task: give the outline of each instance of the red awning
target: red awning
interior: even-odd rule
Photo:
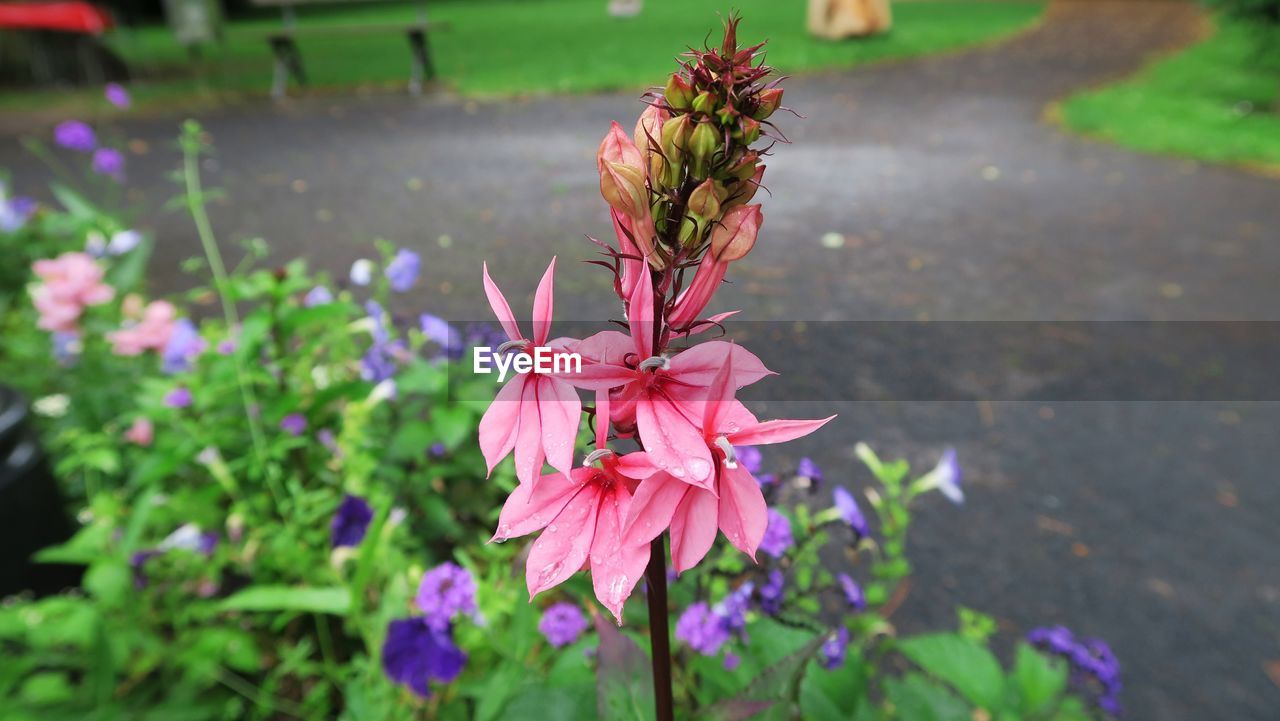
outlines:
[[[100,34],[114,25],[111,15],[104,9],[86,2],[72,2],[16,3],[0,3],[0,29],[54,30],[64,32],[88,34]]]

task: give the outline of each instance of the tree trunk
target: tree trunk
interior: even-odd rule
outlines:
[[[836,39],[874,35],[888,31],[892,22],[889,0],[809,0],[807,22],[809,32],[817,37]]]

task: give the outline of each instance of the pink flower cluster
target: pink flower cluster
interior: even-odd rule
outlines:
[[[126,298],[124,313],[135,318],[119,330],[107,334],[107,338],[112,344],[114,353],[125,356],[136,356],[148,350],[159,352],[164,350],[174,330],[177,317],[177,310],[173,304],[162,300],[153,301],[141,308],[142,300],[136,296]]]
[[[693,335],[718,325],[731,314],[701,317],[731,263],[744,257],[755,244],[762,220],[760,205],[749,205],[764,168],[755,166],[760,154],[748,148],[782,92],[759,83],[762,66],[753,62],[756,48],[738,51],[730,24],[723,50],[699,53],[640,117],[633,140],[615,122],[597,153],[602,195],[611,207],[618,245],[603,244],[622,305],[628,331],[605,330],[583,339],[552,338],[554,258],[542,278],[534,297],[531,335],[520,327],[505,297],[484,268],[483,288],[508,340],[499,351],[577,353],[581,369],[546,373],[534,368],[507,381],[480,422],[480,445],[490,470],[513,452],[519,484],[502,507],[495,541],[542,531],[529,550],[525,574],[531,596],[560,584],[582,568],[590,569],[596,598],[621,622],[623,606],[649,563],[652,542],[669,531],[671,559],[677,573],[693,568],[708,554],[718,533],[754,560],[768,522],[767,506],[756,479],[737,456],[737,446],[779,443],[807,435],[832,419],[759,421],[735,396],[737,390],[772,374],[752,352],[720,339],[693,344]],[[575,446],[584,410],[578,390],[591,392],[596,449],[575,466]],[[642,450],[621,454],[608,445],[615,439],[632,439]]]
[[[43,259],[35,262],[31,268],[41,282],[32,287],[31,292],[33,303],[39,315],[38,327],[51,332],[74,333],[78,331],[78,323],[85,307],[103,304],[111,300],[115,294],[114,288],[104,282],[104,270],[87,254],[80,252],[67,252],[53,259]]]

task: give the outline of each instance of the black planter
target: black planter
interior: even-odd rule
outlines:
[[[78,584],[83,568],[56,564],[39,564],[31,561],[32,554],[45,547],[66,541],[74,532],[74,525],[67,513],[64,501],[34,429],[30,424],[25,398],[10,389],[0,386],[0,597],[24,591],[47,595]]]

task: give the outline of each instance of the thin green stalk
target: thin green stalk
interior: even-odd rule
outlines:
[[[204,192],[198,166],[201,143],[199,136],[201,129],[193,120],[184,124],[182,139],[183,161],[183,174],[186,192],[185,197],[188,210],[193,220],[205,255],[213,276],[214,285],[220,299],[225,322],[230,330],[239,324],[238,313],[230,294],[228,277],[204,203]],[[248,379],[242,360],[236,355],[235,360],[238,385],[255,452],[266,473],[268,484],[278,509],[282,507],[283,494],[277,470],[268,461],[265,438],[256,410],[258,406],[254,391]]]

